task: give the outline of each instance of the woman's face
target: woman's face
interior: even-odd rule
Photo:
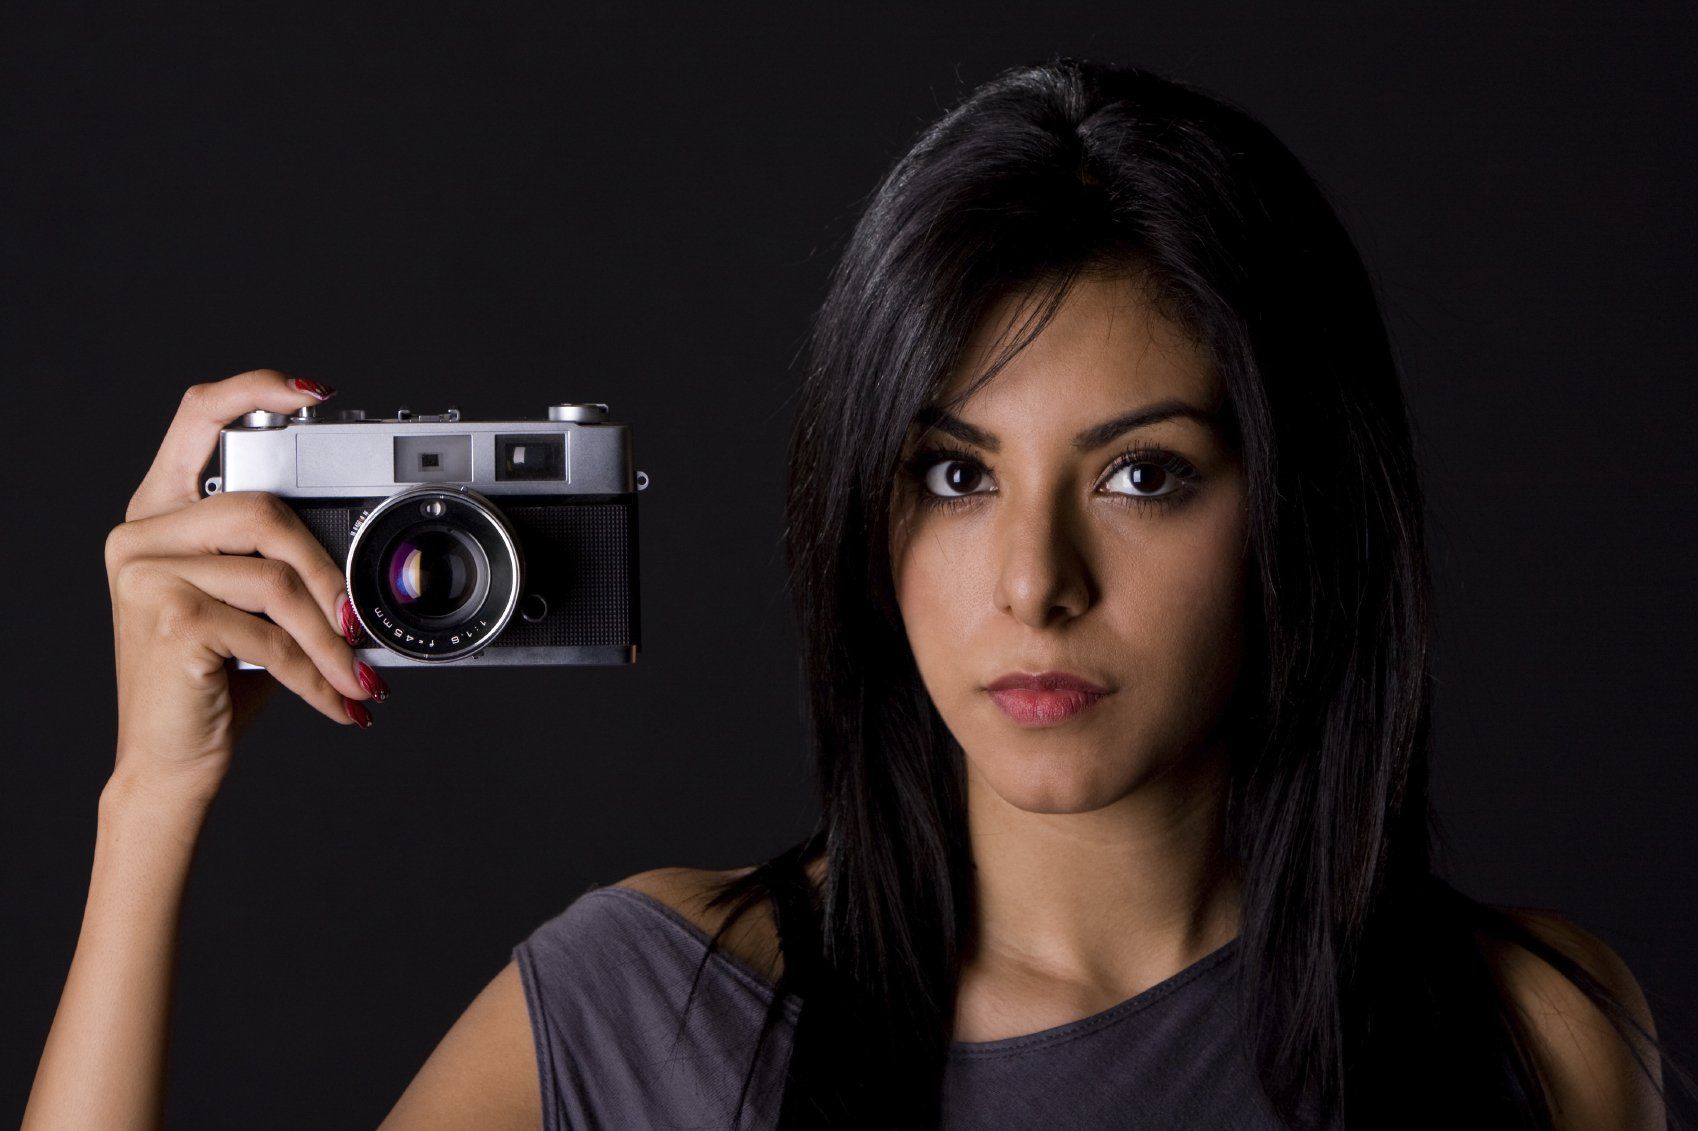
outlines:
[[[1049,326],[953,415],[981,434],[973,444],[935,428],[918,451],[944,444],[967,455],[922,456],[905,476],[892,511],[892,566],[907,636],[926,688],[978,778],[1010,804],[1035,813],[1085,812],[1110,805],[1212,738],[1228,703],[1244,652],[1246,492],[1242,468],[1227,439],[1204,420],[1180,414],[1111,436],[1081,434],[1130,413],[1176,402],[1210,414],[1222,407],[1224,391],[1204,354],[1154,311],[1130,279],[1082,276]],[[1019,725],[985,688],[1006,673],[1068,672],[1111,691],[1082,712],[1049,725]],[[987,365],[1016,303],[1012,299],[991,313],[972,341],[947,392],[954,394]],[[915,452],[920,427],[913,428],[905,451]]]

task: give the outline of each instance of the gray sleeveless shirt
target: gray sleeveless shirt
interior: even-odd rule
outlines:
[[[593,886],[514,948],[529,1012],[540,1078],[544,1131],[639,1127],[729,1129],[774,986],[734,956],[714,950],[686,1015],[684,1005],[709,938],[701,928],[665,904],[631,888]],[[957,1042],[951,1048],[943,1081],[942,1122],[945,1128],[1146,1128],[1271,1129],[1283,1126],[1268,1107],[1237,1044],[1232,978],[1238,942],[1236,938],[1146,991],[1090,1017],[1025,1035],[984,1042]],[[772,1128],[776,1123],[783,1071],[802,999],[786,993],[781,1024],[766,1038],[739,1128]]]

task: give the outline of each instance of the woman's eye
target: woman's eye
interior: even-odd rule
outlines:
[[[1124,486],[1118,492],[1140,498],[1160,498],[1174,493],[1184,488],[1184,481],[1179,474],[1171,470],[1161,462],[1149,460],[1138,460],[1120,466],[1105,482],[1105,486],[1118,483]]]
[[[924,486],[935,495],[945,498],[949,498],[972,493],[983,478],[983,469],[968,461],[957,459],[943,459],[929,466],[924,475]]]

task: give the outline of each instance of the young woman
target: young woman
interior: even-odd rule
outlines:
[[[794,1126],[1123,1127],[1434,1126],[1661,1128],[1659,1052],[1645,996],[1611,949],[1555,912],[1482,905],[1434,875],[1428,789],[1429,611],[1422,500],[1405,402],[1368,273],[1323,195],[1292,155],[1252,117],[1195,89],[1139,71],[1063,60],[1004,73],[927,129],[877,189],[846,248],[814,327],[793,436],[786,536],[816,748],[821,819],[814,834],[768,862],[727,873],[664,868],[584,893],[528,938],[431,1055],[384,1127]],[[221,424],[253,407],[292,411],[328,390],[263,369],[191,389],[108,549],[121,712],[116,767],[104,794],[86,919],[24,1121],[28,1128],[145,1126],[159,1121],[173,941],[185,875],[203,816],[272,677],[337,721],[367,724],[384,685],[347,647],[342,573],[276,499],[256,494],[196,498],[195,478]],[[228,672],[231,655],[263,663],[271,675]]]

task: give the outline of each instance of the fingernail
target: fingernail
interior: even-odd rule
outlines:
[[[289,378],[285,383],[295,391],[309,394],[321,402],[333,395],[337,391],[332,387],[313,380],[301,378]]]
[[[370,713],[363,703],[352,699],[346,696],[342,696],[345,711],[349,718],[363,729],[369,729],[372,724]]]
[[[385,702],[390,694],[389,689],[385,683],[371,667],[362,661],[356,661],[356,672],[359,683],[372,697],[376,702]]]
[[[341,630],[350,647],[358,644],[362,629],[348,597],[345,595],[340,599],[339,614]]]

